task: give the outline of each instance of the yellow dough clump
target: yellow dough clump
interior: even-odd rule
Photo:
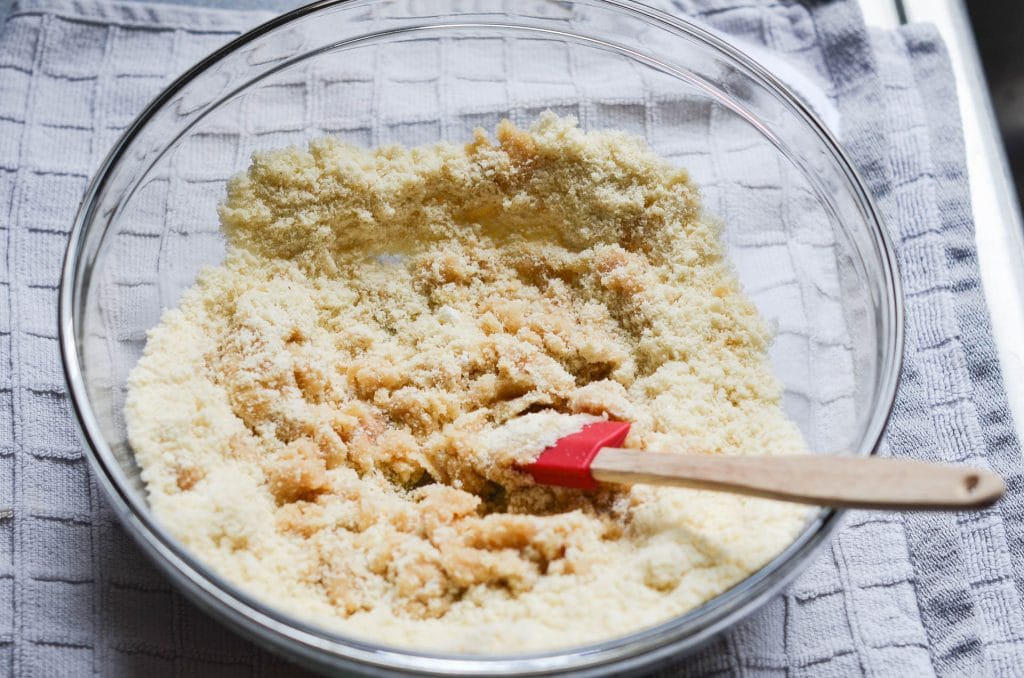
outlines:
[[[729,268],[714,224],[702,217],[697,191],[685,172],[656,157],[640,139],[615,131],[582,132],[572,120],[546,114],[527,131],[503,121],[493,141],[479,130],[469,144],[361,149],[332,138],[254,156],[250,170],[231,180],[220,216],[229,247],[224,264],[206,271],[150,334],[144,355],[131,374],[126,412],[129,434],[157,518],[199,558],[247,591],[293,614],[343,632],[395,645],[433,650],[502,653],[576,645],[633,632],[694,608],[761,568],[797,536],[808,514],[794,505],[711,492],[649,487],[608,487],[592,492],[540,486],[514,468],[560,437],[599,417],[633,421],[627,447],[706,455],[755,455],[803,453],[802,437],[780,409],[781,390],[765,358],[770,335]]]

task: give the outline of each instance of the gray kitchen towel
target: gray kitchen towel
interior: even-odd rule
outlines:
[[[787,60],[837,110],[843,141],[871,188],[898,245],[907,306],[906,364],[885,453],[987,466],[1006,477],[1010,494],[993,509],[971,514],[897,514],[854,512],[821,557],[781,596],[704,650],[661,669],[663,675],[1020,675],[1024,664],[1024,522],[1019,449],[1007,408],[979,279],[953,80],[942,44],[930,26],[911,26],[889,34],[868,32],[853,0],[782,2],[747,0],[662,0],[661,8],[695,17],[719,31]],[[117,524],[89,475],[62,388],[56,338],[56,288],[66,235],[88,178],[120,131],[168,80],[214,48],[268,15],[82,0],[30,0],[13,4],[0,38],[0,464],[0,672],[17,676],[100,675],[282,675],[301,672],[236,637],[192,607],[143,559]]]

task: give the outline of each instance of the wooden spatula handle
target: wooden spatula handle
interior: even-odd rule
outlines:
[[[728,491],[762,497],[823,506],[904,510],[951,509],[988,506],[1004,493],[1005,485],[1001,478],[986,470],[950,466],[903,459],[817,455],[770,457],[712,457],[700,455],[670,454],[603,447],[590,465],[591,475],[600,482],[632,484],[643,483]]]

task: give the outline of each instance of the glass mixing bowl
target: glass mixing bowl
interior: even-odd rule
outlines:
[[[661,155],[688,168],[703,192],[707,212],[723,222],[725,243],[744,287],[776,332],[770,359],[785,388],[784,407],[816,453],[872,454],[877,447],[893,402],[901,360],[902,326],[899,285],[891,246],[861,181],[832,136],[791,92],[753,60],[704,29],[626,0],[462,0],[414,1],[352,0],[317,3],[268,22],[217,51],[168,87],[139,117],[110,152],[86,194],[69,242],[60,300],[60,338],[68,386],[93,469],[128,531],[182,590],[229,625],[298,660],[322,667],[379,672],[396,669],[434,674],[624,671],[691,650],[766,601],[800,571],[837,523],[837,512],[819,510],[793,545],[750,578],[689,613],[636,633],[584,647],[528,655],[492,656],[432,655],[346,637],[280,613],[234,587],[189,554],[153,519],[126,435],[123,411],[127,378],[162,310],[173,306],[202,266],[220,262],[224,249],[215,210],[228,176],[245,169],[251,152],[332,134],[365,146],[468,140],[475,126],[491,130],[502,117],[526,126],[544,109],[577,116],[583,128],[617,128],[640,135]]]

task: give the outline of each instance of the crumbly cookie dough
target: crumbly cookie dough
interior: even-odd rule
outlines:
[[[494,142],[479,130],[470,144],[364,150],[331,138],[254,156],[250,170],[232,180],[219,215],[230,247],[224,264],[206,271],[150,334],[144,355],[131,374],[126,412],[129,434],[156,515],[193,553],[236,584],[291,613],[343,632],[402,647],[498,654],[576,645],[631,632],[691,609],[752,574],[792,541],[806,521],[804,508],[722,493],[648,487],[609,487],[592,492],[538,486],[513,466],[596,417],[634,421],[626,446],[707,455],[791,454],[804,451],[801,436],[780,410],[781,392],[765,358],[770,335],[729,269],[714,224],[702,217],[697,191],[684,172],[659,159],[637,138],[613,131],[582,132],[572,120],[546,114],[528,132],[502,122]]]

